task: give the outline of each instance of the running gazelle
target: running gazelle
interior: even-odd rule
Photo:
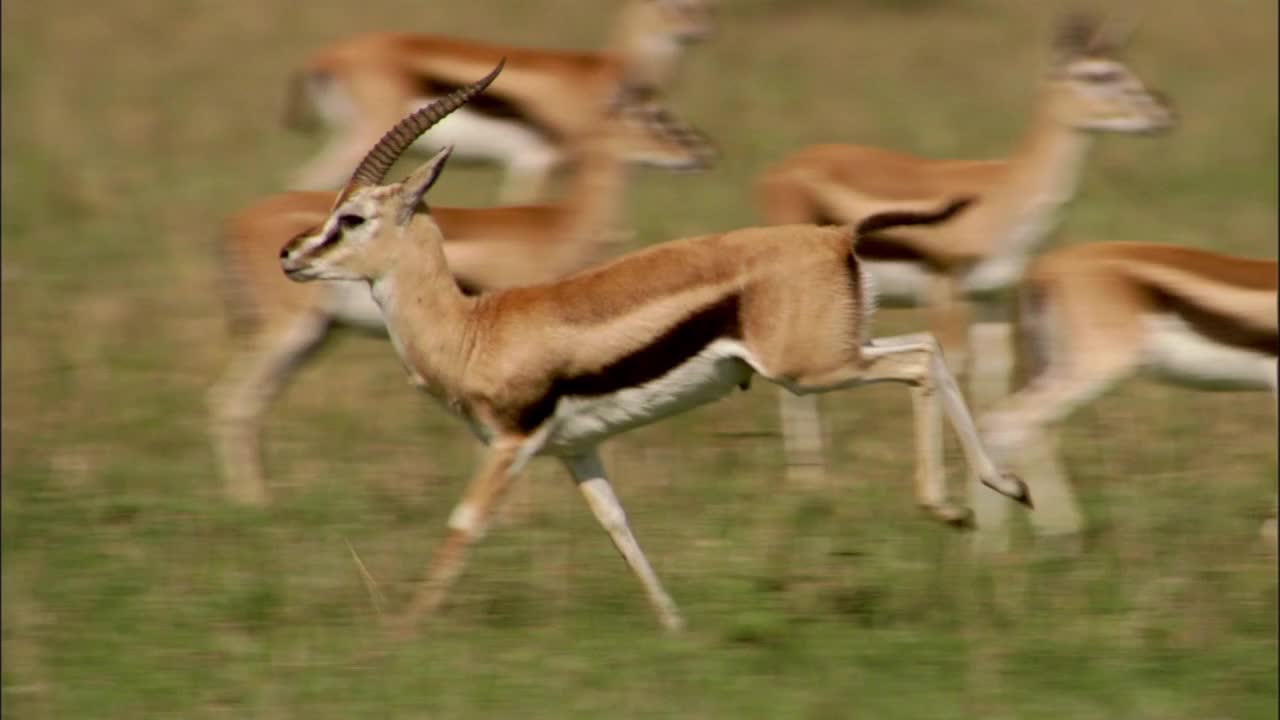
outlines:
[[[1020,291],[1018,328],[1026,385],[982,416],[980,427],[996,456],[1019,467],[1041,506],[1031,524],[1042,536],[1077,536],[1084,529],[1083,519],[1050,437],[1053,425],[1137,371],[1177,384],[1202,389],[1269,389],[1276,401],[1278,336],[1277,319],[1277,261],[1245,258],[1188,247],[1142,242],[1109,242],[1074,245],[1042,256],[1031,263]],[[1264,526],[1263,535],[1274,539],[1273,518]],[[1004,512],[998,512],[992,523],[1001,530]]]
[[[664,628],[680,628],[682,618],[634,538],[599,459],[597,445],[610,436],[721,398],[759,375],[796,393],[813,393],[878,381],[909,384],[915,412],[918,502],[945,522],[964,523],[968,512],[947,502],[939,473],[941,410],[949,418],[977,475],[993,489],[1018,501],[1030,501],[1022,481],[999,472],[983,448],[963,399],[932,337],[924,334],[872,340],[868,331],[876,297],[856,253],[852,229],[799,226],[747,229],[662,243],[559,281],[467,297],[453,280],[438,227],[423,199],[450,155],[447,147],[401,182],[381,185],[388,168],[416,138],[489,84],[497,70],[486,78],[403,119],[364,157],[321,228],[290,241],[279,253],[284,274],[296,281],[328,280],[367,283],[383,315],[394,347],[413,382],[458,415],[487,446],[487,457],[450,517],[448,534],[401,623],[406,633],[422,615],[436,610],[463,567],[466,550],[482,534],[495,507],[526,463],[535,455],[554,455],[564,463],[595,515],[642,584]],[[867,220],[881,226],[931,223],[963,208],[962,199],[935,213],[898,213]]]
[[[417,145],[426,151],[452,144],[459,158],[505,165],[506,178],[498,198],[504,203],[530,202],[543,197],[552,172],[569,157],[574,139],[593,125],[601,109],[622,92],[641,93],[656,99],[664,96],[684,47],[709,37],[713,27],[709,0],[624,0],[609,45],[600,52],[512,46],[467,39],[405,32],[363,33],[339,40],[311,53],[289,87],[286,123],[299,127],[309,115],[334,133],[327,148],[295,174],[291,187],[306,190],[338,188],[368,148],[406,112],[467,83],[505,58],[507,68],[488,94],[443,123]]]
[[[767,224],[812,223],[850,224],[886,210],[917,210],[934,207],[948,197],[973,197],[975,206],[925,234],[891,231],[860,238],[859,256],[876,282],[884,306],[927,306],[930,328],[944,346],[950,365],[969,380],[970,399],[978,410],[1004,393],[1009,364],[1007,310],[1001,295],[1016,284],[1027,262],[1049,238],[1063,206],[1073,197],[1091,139],[1098,133],[1152,133],[1173,125],[1172,111],[1160,94],[1150,91],[1117,54],[1124,42],[1114,26],[1081,15],[1062,19],[1056,31],[1055,52],[1028,127],[1011,156],[995,160],[944,160],[919,157],[868,146],[825,144],[806,147],[777,162],[759,176],[755,189],[757,207]],[[824,475],[824,443],[816,398],[783,394],[780,399],[789,478],[802,485],[818,482]],[[980,528],[988,504],[973,498]],[[970,326],[968,302],[975,304],[979,322]],[[970,345],[983,347],[983,353],[969,353]]]
[[[237,326],[238,346],[223,376],[211,393],[211,429],[228,496],[235,502],[262,505],[269,496],[259,447],[261,415],[336,325],[385,334],[382,317],[367,289],[352,283],[295,284],[282,277],[277,264],[278,249],[291,238],[323,225],[338,192],[284,192],[263,198],[232,216],[219,238],[225,299]],[[667,170],[700,170],[711,166],[717,153],[710,140],[653,102],[623,96],[605,114],[597,126],[584,132],[574,145],[575,169],[559,202],[552,204],[469,208],[433,207],[433,216],[446,238],[444,246],[451,271],[468,293],[551,281],[600,259],[604,246],[620,234],[627,171],[620,158],[624,155]]]

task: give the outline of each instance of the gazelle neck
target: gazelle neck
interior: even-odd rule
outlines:
[[[1055,99],[1052,89],[1046,89],[1037,104],[1032,122],[1015,153],[1010,159],[1008,175],[993,199],[995,205],[1004,210],[1002,222],[997,222],[993,234],[997,251],[1002,253],[1031,254],[1046,241],[1062,207],[1074,197],[1087,153],[1092,141],[1091,136],[1064,123],[1056,116]]]
[[[373,297],[380,308],[389,334],[397,352],[413,380],[439,396],[443,387],[455,387],[454,378],[459,374],[465,354],[465,330],[475,302],[463,294],[450,271],[440,242],[431,238],[439,231],[423,225],[434,222],[426,214],[417,214],[406,230],[393,267],[385,274],[370,283]]]
[[[577,153],[576,166],[567,185],[562,203],[562,214],[559,233],[562,240],[558,245],[574,257],[565,259],[571,262],[588,261],[598,249],[603,237],[618,227],[626,186],[628,169],[625,164],[607,144],[604,138],[594,137],[586,140]]]
[[[618,59],[623,77],[631,86],[646,87],[665,87],[674,70],[682,49],[679,41],[669,35],[653,31],[645,21],[643,14],[650,11],[635,2],[627,2],[620,12],[612,34],[609,49]]]

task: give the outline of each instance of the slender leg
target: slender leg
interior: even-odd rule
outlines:
[[[948,275],[937,275],[931,278],[926,289],[926,312],[929,329],[942,348],[944,358],[949,368],[953,368],[956,374],[963,377],[969,374],[972,358],[971,351],[975,346],[971,345],[967,335],[972,319],[972,309],[970,303],[956,290],[954,280]]]
[[[864,357],[874,363],[877,359],[896,360],[900,365],[903,359],[907,360],[906,371],[896,375],[892,364],[883,374],[875,372],[874,364],[870,367],[866,381],[887,380],[903,382],[920,382],[915,379],[922,371],[925,376],[924,381],[936,389],[941,399],[943,411],[957,435],[970,466],[978,475],[982,483],[1002,494],[1029,505],[1030,500],[1026,486],[1017,478],[999,471],[986,448],[958,385],[947,365],[935,340],[929,334],[912,334],[875,339],[872,346],[863,350]]]
[[[495,440],[481,466],[470,482],[462,500],[453,510],[448,522],[449,532],[433,557],[429,569],[408,609],[394,629],[401,637],[411,634],[421,618],[437,611],[464,567],[468,548],[483,536],[495,508],[509,489],[512,480],[522,467],[520,451],[523,439],[512,438]]]
[[[973,412],[981,415],[1010,393],[1013,368],[1012,341],[1012,325],[1004,322],[977,322],[969,327],[968,345],[974,350],[970,358],[968,385]],[[977,475],[970,470],[968,474],[967,492],[968,500],[975,513],[976,533],[974,539],[975,549],[987,553],[1007,551],[1009,538],[1009,505],[984,489]],[[1032,484],[1032,493],[1040,507],[1044,509],[1046,500],[1040,487]],[[1031,515],[1034,523],[1041,513],[1038,512]]]
[[[1001,494],[1029,504],[1026,487],[1019,479],[1000,473],[987,453],[954,378],[947,367],[937,343],[929,333],[875,339],[871,345],[863,347],[859,361],[826,373],[794,379],[787,386],[800,393],[820,392],[836,388],[878,382],[902,382],[912,387],[916,412],[917,494],[918,502],[940,519],[952,523],[968,522],[968,511],[947,503],[942,467],[940,434],[934,404],[941,400],[941,409],[958,435],[968,460],[984,483]]]
[[[956,506],[948,500],[945,484],[944,452],[942,428],[942,414],[934,389],[927,384],[917,384],[910,387],[913,410],[914,438],[916,453],[915,483],[918,503],[944,522],[962,527],[972,525],[972,513],[968,508]]]
[[[565,464],[597,520],[609,534],[615,546],[643,586],[649,601],[665,629],[674,631],[683,628],[683,621],[675,604],[662,586],[646,557],[630,530],[624,509],[612,490],[597,452],[592,450],[581,455],[565,459]]]
[[[1071,536],[1079,536],[1084,528],[1084,520],[1076,494],[1070,483],[1057,448],[1056,433],[1053,429],[1047,428],[1042,431],[1031,434],[1023,446],[1020,459],[1014,466],[1022,473],[1038,503],[1038,511],[1030,516],[1031,526],[1036,535],[1041,538],[1066,540]]]
[[[812,395],[796,395],[783,388],[779,388],[779,395],[784,446],[784,458],[786,465],[786,479],[789,485],[814,490],[825,483],[825,458],[824,438],[818,398]]]
[[[998,458],[1012,462],[1023,474],[1038,501],[1038,510],[1031,522],[1037,535],[1060,537],[1078,533],[1083,529],[1083,519],[1074,493],[1059,460],[1049,434],[1051,425],[1063,419],[1073,410],[1095,398],[1119,378],[1116,371],[1084,374],[1065,374],[1050,370],[985,414],[982,421],[984,435]]]
[[[321,343],[327,334],[329,319],[321,314],[308,312],[277,331],[263,333],[254,340],[252,349],[237,351],[223,377],[210,391],[211,427],[216,455],[222,467],[228,497],[234,502],[250,505],[266,505],[268,497],[259,444],[259,421],[263,412],[285,385],[296,369]]]

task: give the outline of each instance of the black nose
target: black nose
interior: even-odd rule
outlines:
[[[280,259],[286,259],[289,254],[288,247],[282,247],[279,254]]]

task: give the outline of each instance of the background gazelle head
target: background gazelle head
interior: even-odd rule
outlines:
[[[586,141],[609,152],[614,157],[624,158],[630,163],[673,171],[700,171],[710,168],[719,157],[719,150],[710,138],[675,115],[653,93],[624,86],[608,104],[604,112],[604,121],[596,131],[587,133]]]
[[[289,241],[280,252],[281,265],[286,275],[294,281],[327,280],[372,280],[394,265],[397,243],[378,243],[378,239],[405,232],[414,221],[431,223],[431,233],[438,242],[444,239],[429,214],[417,212],[424,206],[425,194],[437,179],[452,151],[452,147],[445,147],[402,181],[388,185],[380,184],[399,157],[418,137],[442,119],[482,92],[497,77],[505,61],[482,79],[458,90],[405,117],[383,136],[366,155],[338,196],[324,224]]]
[[[680,44],[690,44],[706,40],[714,33],[715,27],[710,0],[632,0],[622,12],[630,14],[630,25],[634,28],[635,42],[659,42],[665,38]]]
[[[1055,58],[1049,81],[1055,100],[1053,110],[1058,121],[1082,131],[1144,133],[1166,130],[1174,125],[1174,114],[1164,94],[1147,89],[1141,80],[1118,56],[1127,39],[1128,31],[1118,30],[1114,24],[1083,15],[1070,15],[1060,21],[1055,42]]]

